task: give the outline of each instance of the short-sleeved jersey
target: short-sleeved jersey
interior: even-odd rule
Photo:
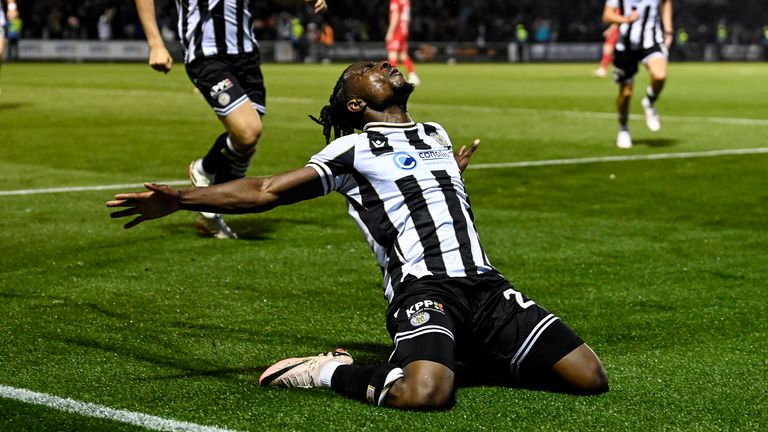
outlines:
[[[176,0],[178,15],[178,31],[185,54],[185,62],[189,63],[196,58],[215,55],[238,54],[248,53],[257,49],[257,42],[252,31],[253,20],[249,0]]]
[[[405,36],[408,34],[411,16],[411,11],[410,0],[390,0],[390,18],[396,14],[400,17],[399,18],[395,32]]]
[[[618,8],[618,12],[626,17],[631,14],[633,10],[637,10],[640,15],[639,19],[632,23],[624,23],[619,26],[620,35],[616,44],[616,50],[620,51],[635,50],[646,50],[658,46],[663,46],[664,42],[664,37],[660,12],[660,0],[607,0],[606,5],[612,8]]]
[[[321,177],[325,194],[335,190],[346,196],[350,214],[363,232],[376,257],[384,275],[385,297],[390,301],[403,281],[430,275],[449,277],[465,277],[494,271],[481,246],[459,168],[454,158],[450,139],[442,127],[435,123],[368,123],[360,134],[350,135],[336,139],[320,152],[311,158],[307,166],[314,168]]]

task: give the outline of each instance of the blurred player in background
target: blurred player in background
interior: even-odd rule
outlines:
[[[2,67],[6,37],[6,27],[8,23],[8,20],[12,20],[18,16],[18,10],[17,5],[15,0],[9,0],[7,8],[8,11],[6,16],[4,7],[2,0],[0,0],[0,70]],[[1,88],[0,93],[1,95]]]
[[[579,394],[599,394],[608,390],[608,381],[601,361],[585,342],[559,318],[514,289],[490,263],[481,244],[461,174],[479,142],[454,154],[450,138],[439,123],[414,123],[407,111],[407,102],[414,88],[397,69],[385,61],[353,64],[343,72],[318,120],[328,143],[332,130],[336,139],[312,157],[304,167],[269,177],[250,177],[211,187],[176,190],[164,185],[145,184],[149,192],[118,194],[106,206],[127,208],[114,212],[111,217],[135,217],[124,226],[128,229],[144,221],[163,217],[180,210],[238,213],[260,212],[337,192],[346,197],[349,213],[363,232],[384,274],[384,292],[389,304],[385,320],[395,348],[387,362],[375,365],[354,365],[347,351],[338,350],[316,356],[285,359],[268,368],[259,379],[261,385],[307,388],[328,387],[342,395],[376,405],[405,409],[437,409],[449,407],[454,402],[456,361],[462,361],[486,379],[499,385],[520,385]]]
[[[593,72],[593,76],[600,78],[604,78],[607,74],[608,68],[612,62],[616,43],[619,36],[619,26],[616,24],[610,24],[603,33],[604,38],[604,42],[602,46],[602,54],[601,61],[598,68]]]
[[[614,79],[619,85],[619,93],[617,99],[617,106],[620,128],[616,142],[617,147],[625,149],[632,147],[632,139],[628,128],[629,106],[633,90],[634,78],[638,70],[638,63],[644,64],[650,75],[650,84],[646,89],[646,94],[641,103],[645,113],[646,123],[650,131],[658,131],[661,127],[660,119],[655,109],[655,104],[663,88],[667,77],[668,49],[673,39],[672,12],[672,0],[607,0],[604,8],[603,19],[606,24],[619,24],[619,37],[616,44],[614,62]]]
[[[187,74],[217,115],[227,132],[218,137],[206,155],[190,163],[189,174],[193,186],[203,187],[226,182],[245,176],[263,129],[261,117],[266,113],[266,92],[260,67],[260,56],[258,44],[252,32],[252,18],[249,1],[239,0],[191,0],[177,3],[178,11],[178,30],[183,48]],[[156,17],[154,0],[134,0],[150,50],[149,64],[155,70],[167,73],[171,70],[173,62],[159,31]],[[236,235],[217,213],[200,212],[195,225],[202,234],[224,239],[235,239]],[[308,3],[314,3],[315,13],[326,11],[326,0],[304,0]]]
[[[389,63],[396,67],[402,62],[409,74],[408,81],[417,86],[420,84],[420,80],[415,70],[414,64],[408,53],[408,39],[411,16],[411,11],[410,0],[390,0],[389,15],[389,23],[385,39]]]

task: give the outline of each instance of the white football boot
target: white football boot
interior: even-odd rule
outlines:
[[[618,148],[625,149],[630,149],[633,145],[631,135],[628,130],[620,130],[617,136],[616,145]]]
[[[221,239],[237,239],[236,233],[227,225],[219,214],[207,212],[200,212],[196,219],[195,225],[196,229],[201,235],[210,236]],[[202,159],[198,159],[190,163],[189,170],[189,177],[192,185],[196,187],[207,187],[214,183],[214,176],[205,172],[202,166]]]
[[[299,358],[291,358],[283,360],[269,367],[259,378],[259,384],[262,386],[276,386],[294,388],[311,388],[319,386],[319,377],[322,367],[329,362],[334,361],[347,365],[354,363],[351,355],[342,349],[337,349],[333,351],[315,356]]]
[[[647,97],[645,97],[641,100],[641,104],[645,112],[646,124],[649,130],[653,132],[660,131],[661,127],[660,119],[653,105]]]

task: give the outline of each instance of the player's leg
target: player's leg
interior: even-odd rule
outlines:
[[[219,159],[214,169],[216,173],[215,183],[218,184],[244,177],[249,166],[263,131],[263,125],[260,112],[259,114],[251,103],[243,103],[227,115],[218,117],[227,131],[227,138],[217,155],[212,156],[214,160]],[[218,149],[219,145],[213,145]]]
[[[483,283],[483,288],[475,290],[477,310],[474,322],[479,324],[474,327],[471,340],[476,341],[478,347],[471,354],[475,363],[485,364],[487,372],[509,377],[513,383],[529,387],[580,394],[594,394],[608,391],[607,377],[600,360],[575,332],[558,318],[515,289],[504,280],[493,280],[486,278]]]
[[[668,62],[666,54],[661,51],[654,51],[643,60],[643,62],[650,75],[650,84],[646,89],[646,96],[640,101],[645,113],[647,126],[652,131],[658,131],[661,127],[660,120],[655,108],[655,103],[660,95],[664,87],[667,75]]]
[[[410,283],[407,290],[409,294],[400,298],[395,298],[387,313],[387,326],[395,346],[387,364],[372,367],[348,366],[339,367],[331,382],[333,389],[347,396],[394,408],[427,410],[444,408],[452,404],[454,391],[454,363],[456,326],[464,321],[460,313],[461,308],[452,301],[445,301],[442,281],[418,280]]]
[[[186,65],[186,69],[189,76],[225,127],[226,132],[218,136],[205,156],[192,162],[189,171],[191,181],[194,186],[203,187],[216,183],[221,183],[244,176],[249,165],[262,130],[262,122],[257,109],[264,107],[263,100],[253,101],[251,85],[247,76],[243,78],[243,56],[215,56],[200,58]],[[224,222],[220,215],[202,212],[195,223],[199,232],[219,238],[237,238],[235,234]],[[265,95],[259,70],[257,76],[260,95]],[[258,56],[252,61],[257,62]]]
[[[624,149],[631,148],[633,144],[629,130],[628,122],[629,118],[629,110],[631,98],[633,91],[633,83],[631,80],[628,82],[623,82],[619,83],[619,89],[616,101],[616,106],[618,115],[619,129],[616,143],[617,147]]]
[[[633,147],[632,141],[628,126],[630,102],[633,90],[633,80],[638,70],[638,62],[633,52],[621,51],[616,50],[614,57],[614,80],[619,86],[616,104],[619,126],[616,142],[617,147],[624,149]]]
[[[592,349],[585,342],[569,353],[555,364],[552,368],[553,372],[562,379],[567,386],[576,391],[588,394],[602,393],[608,390],[608,380],[602,363]]]
[[[280,362],[268,369],[260,379],[260,384],[293,387],[327,387],[347,397],[367,402],[375,405],[395,408],[428,410],[449,407],[453,400],[454,388],[454,318],[451,313],[456,308],[439,299],[439,292],[421,290],[405,298],[395,300],[387,313],[388,328],[395,344],[395,348],[388,362],[380,365],[362,366],[329,361],[313,371],[308,371],[302,366],[307,359],[291,359]],[[318,364],[328,357],[317,357]],[[306,378],[308,374],[317,378]]]

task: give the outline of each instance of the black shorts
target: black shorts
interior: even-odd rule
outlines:
[[[614,70],[614,74],[613,78],[615,83],[628,83],[632,82],[633,78],[637,73],[639,63],[645,63],[647,59],[653,56],[660,55],[667,57],[667,52],[666,48],[660,45],[655,45],[650,48],[633,50],[615,51],[613,60]]]
[[[226,116],[241,104],[250,102],[261,115],[266,114],[266,91],[260,66],[260,58],[258,50],[251,53],[232,55],[216,55],[197,58],[186,65],[186,70],[189,77],[205,98],[218,116]]]
[[[387,311],[387,327],[395,346],[389,361],[402,367],[415,360],[427,360],[440,363],[454,370],[456,361],[461,361],[470,366],[480,366],[488,373],[518,380],[550,372],[554,364],[583,343],[582,339],[558,318],[517,291],[498,272],[478,276],[459,278],[424,277],[401,286]]]

